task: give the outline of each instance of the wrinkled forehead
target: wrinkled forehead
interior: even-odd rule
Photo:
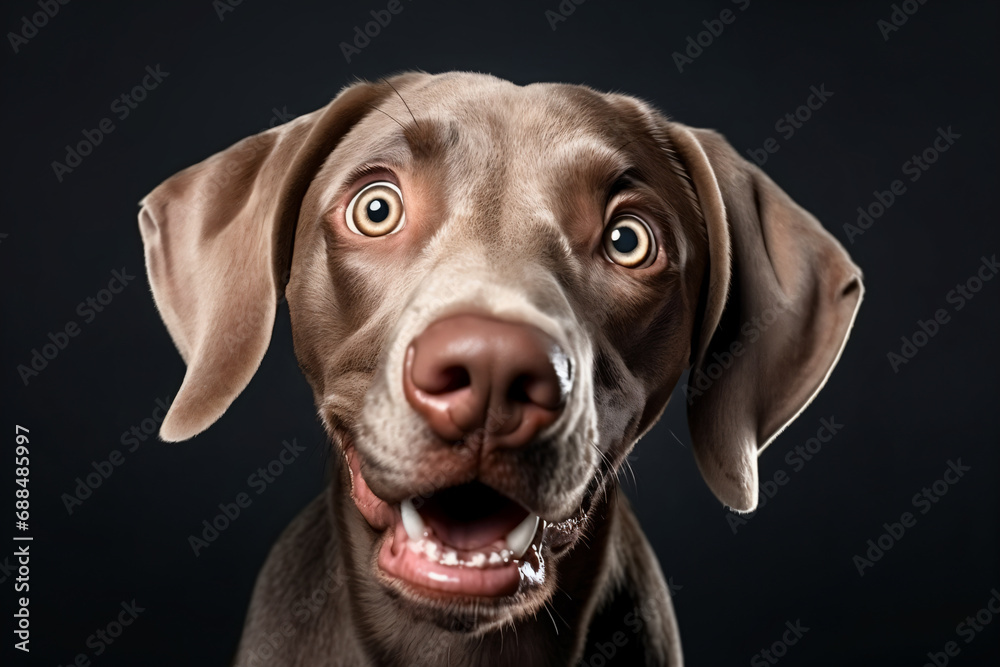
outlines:
[[[453,182],[471,182],[491,192],[553,187],[553,183],[599,186],[650,162],[648,153],[659,150],[657,135],[659,116],[631,98],[602,94],[580,86],[557,84],[534,84],[524,87],[480,74],[433,77],[425,83],[401,89],[383,98],[343,140],[321,173],[336,183],[349,178],[351,171],[367,165],[402,169],[429,168]]]

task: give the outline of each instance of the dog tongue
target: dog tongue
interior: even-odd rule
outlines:
[[[442,543],[460,550],[477,550],[503,540],[528,515],[528,511],[516,503],[482,484],[474,483],[442,490],[428,499],[419,510],[422,519]],[[506,544],[498,544],[499,549]]]

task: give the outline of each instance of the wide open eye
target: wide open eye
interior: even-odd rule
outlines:
[[[378,237],[399,231],[405,225],[405,213],[401,193],[397,186],[387,181],[377,181],[366,186],[354,196],[347,208],[346,215],[346,223],[352,232],[371,237]]]
[[[630,215],[624,215],[615,218],[609,223],[604,233],[603,242],[605,251],[609,259],[615,263],[628,268],[636,268],[642,266],[650,257],[655,256],[655,244],[653,236],[646,224],[638,218]]]

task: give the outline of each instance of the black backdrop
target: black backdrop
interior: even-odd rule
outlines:
[[[676,394],[662,421],[636,448],[626,486],[671,585],[689,665],[768,664],[760,652],[781,639],[787,622],[809,628],[794,645],[774,649],[783,665],[923,664],[954,640],[952,664],[998,664],[998,618],[973,631],[959,623],[984,608],[997,586],[998,279],[975,283],[982,261],[1000,252],[996,210],[996,3],[778,3],[774,2],[626,3],[593,0],[577,5],[556,0],[470,4],[402,0],[403,10],[348,62],[340,45],[387,3],[380,0],[347,3],[71,2],[46,19],[36,0],[14,0],[3,9],[3,205],[0,242],[2,304],[4,485],[13,504],[15,424],[30,428],[30,656],[13,651],[13,541],[0,552],[4,649],[21,665],[64,665],[83,652],[97,665],[223,665],[238,639],[254,576],[279,532],[324,483],[327,452],[307,387],[294,364],[286,309],[280,311],[270,351],[252,384],[213,428],[190,443],[169,444],[122,434],[152,428],[158,400],[169,401],[185,370],[155,309],[144,274],[135,203],[162,179],[282,117],[319,108],[353,77],[377,77],[405,69],[486,71],[522,83],[554,79],[643,96],[686,124],[720,129],[745,156],[775,139],[764,169],[841,240],[865,273],[867,294],[846,352],[821,395],[761,458],[761,480],[786,480],[754,517],[735,524],[702,483],[691,456],[681,395]],[[244,490],[254,502],[196,557],[187,537]],[[907,510],[916,520],[860,577],[856,560]],[[247,480],[293,439],[307,450],[270,483]],[[95,636],[135,600],[137,618],[110,645]],[[843,427],[807,461],[795,454],[831,418]],[[114,471],[69,512],[65,500],[91,472]],[[969,468],[932,501],[913,497],[943,478],[950,462]],[[827,91],[800,127],[777,123],[809,100],[812,86]],[[925,344],[895,370],[886,355],[903,352],[902,336]],[[18,365],[30,367],[34,349],[54,357],[25,384]],[[926,171],[903,164],[933,145],[940,131],[953,137],[927,154]],[[64,148],[86,137],[101,141],[77,163]],[[913,334],[940,308],[948,317],[931,338]],[[135,276],[118,293],[104,292],[116,272]],[[881,215],[854,231],[859,206]],[[966,284],[977,291],[962,303],[952,290]],[[119,98],[146,81],[131,105]],[[9,514],[2,533],[19,535]],[[588,664],[600,664],[595,648],[587,647]],[[673,56],[689,48],[690,63]]]

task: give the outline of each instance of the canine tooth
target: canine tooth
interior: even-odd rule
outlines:
[[[423,539],[426,530],[424,522],[415,508],[411,499],[408,499],[401,502],[400,508],[403,526],[410,540],[415,542]]]
[[[520,559],[526,551],[534,536],[540,519],[539,515],[533,514],[529,514],[521,523],[508,533],[506,539],[508,547],[515,559]]]

